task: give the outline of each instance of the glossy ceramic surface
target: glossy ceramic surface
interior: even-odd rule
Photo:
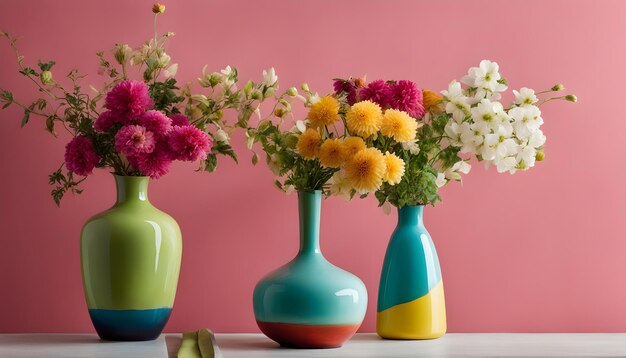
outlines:
[[[445,303],[443,285],[438,257],[433,242],[423,223],[423,206],[408,206],[398,209],[398,224],[392,236],[385,256],[379,289],[377,316],[377,332],[382,338],[397,339],[429,339],[441,337],[446,331],[446,322]]]
[[[117,187],[117,202],[112,208],[91,218],[83,227],[81,239],[81,261],[85,296],[92,320],[96,329],[103,339],[118,340],[146,340],[156,338],[167,321],[175,297],[181,261],[182,245],[180,229],[173,218],[152,206],[148,199],[147,192],[149,177],[137,177],[115,176]],[[131,327],[138,327],[134,333]]]
[[[300,249],[296,257],[290,262],[264,277],[255,287],[253,300],[255,316],[260,328],[266,335],[284,346],[307,348],[324,348],[340,346],[355,333],[363,320],[367,305],[367,291],[362,281],[352,274],[333,265],[323,257],[319,245],[321,191],[303,192],[298,193],[300,229]]]

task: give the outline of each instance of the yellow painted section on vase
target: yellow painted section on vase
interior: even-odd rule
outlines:
[[[377,334],[384,338],[391,339],[434,339],[443,336],[447,330],[445,304],[443,282],[441,280],[428,294],[407,303],[399,304],[377,313]]]

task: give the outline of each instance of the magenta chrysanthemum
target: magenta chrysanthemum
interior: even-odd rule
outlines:
[[[169,172],[170,166],[172,161],[169,154],[163,146],[159,145],[150,153],[138,155],[129,159],[130,163],[140,171],[144,175],[149,176],[154,179],[157,179]]]
[[[102,113],[101,113],[94,123],[93,127],[97,131],[101,132],[105,132],[109,130],[114,124],[118,122],[118,118],[110,111],[106,111]]]
[[[93,149],[93,144],[91,140],[84,136],[80,135],[73,138],[66,146],[65,159],[65,163],[68,170],[76,174],[84,176],[91,174],[93,170],[100,160],[100,158]]]
[[[183,126],[190,125],[189,119],[184,115],[180,114],[174,114],[170,116],[172,126]]]
[[[151,153],[155,147],[155,141],[153,133],[142,126],[136,125],[127,125],[120,128],[115,137],[115,149],[120,152],[128,156],[132,156],[144,153]]]
[[[359,96],[361,101],[365,100],[369,100],[376,103],[383,108],[391,104],[392,94],[391,88],[389,84],[382,80],[377,80],[370,83],[365,87],[361,88],[359,92]]]
[[[391,86],[392,95],[390,104],[392,108],[406,112],[414,118],[420,118],[424,116],[425,112],[423,101],[423,95],[421,90],[419,90],[414,82],[406,80],[401,80]]]
[[[150,97],[148,90],[148,87],[144,82],[132,80],[125,80],[117,84],[107,95],[105,101],[105,106],[125,122],[129,121],[138,117],[155,104]]]
[[[340,79],[336,79],[333,84],[333,87],[336,94],[339,95],[343,92],[347,95],[347,102],[350,106],[356,102],[356,85],[352,81]]]
[[[163,113],[159,111],[154,110],[150,110],[146,112],[139,118],[138,123],[143,126],[149,131],[153,132],[157,137],[161,137],[165,136],[169,133],[172,128],[172,120]]]
[[[176,160],[195,161],[201,159],[206,159],[207,154],[211,149],[213,143],[206,133],[193,126],[176,126],[172,131],[169,136],[168,142],[171,153]]]

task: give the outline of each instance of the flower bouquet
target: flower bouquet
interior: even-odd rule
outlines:
[[[236,69],[229,66],[222,71],[209,73],[204,69],[198,82],[204,93],[192,94],[191,82],[180,87],[175,77],[178,67],[165,51],[166,42],[175,34],[168,32],[159,36],[156,30],[156,19],[166,8],[156,3],[152,9],[155,17],[154,37],[135,49],[126,44],[116,44],[110,54],[98,53],[99,73],[104,76],[103,87],[84,90],[83,75],[74,69],[65,77],[70,86],[65,86],[53,76],[54,61],[40,62],[36,68],[27,66],[17,47],[16,39],[5,32],[0,32],[0,36],[6,38],[15,52],[20,73],[36,85],[41,97],[27,105],[19,102],[9,90],[0,89],[0,103],[4,109],[12,105],[23,108],[22,127],[34,116],[44,117],[47,131],[55,135],[58,128],[72,136],[66,147],[64,162],[50,177],[53,198],[58,206],[66,192],[81,193],[80,184],[97,168],[107,168],[113,173],[117,187],[117,202],[112,208],[94,216],[83,227],[81,238],[81,257],[84,289],[91,319],[101,338],[112,340],[144,340],[157,338],[166,323],[173,305],[179,273],[182,247],[180,230],[175,220],[149,203],[147,191],[149,178],[157,179],[169,172],[172,161],[200,162],[199,170],[214,171],[217,164],[217,154],[237,158],[228,141],[233,127],[224,120],[224,111],[230,109],[238,112],[238,123],[245,123],[262,101],[272,96],[278,85],[273,69],[264,73],[264,81],[260,83],[248,82],[243,90],[237,88],[238,77]]]
[[[423,206],[441,200],[438,190],[449,182],[461,180],[461,175],[469,172],[471,158],[496,167],[497,171],[513,173],[529,169],[544,158],[544,145],[547,139],[540,128],[543,123],[539,106],[549,101],[560,99],[575,102],[575,95],[556,96],[540,100],[537,96],[564,90],[560,84],[539,93],[525,87],[513,92],[515,96],[513,103],[506,107],[500,101],[501,95],[507,88],[507,81],[501,77],[497,63],[485,60],[477,67],[471,68],[461,82],[453,81],[441,94],[428,90],[420,90],[415,83],[408,81],[387,81],[379,80],[368,83],[360,79],[337,79],[334,83],[336,95],[342,106],[349,106],[345,118],[347,135],[358,135],[364,139],[368,147],[367,151],[379,151],[377,157],[371,154],[368,164],[360,163],[357,178],[353,173],[352,164],[346,163],[333,177],[343,185],[330,187],[351,197],[356,193],[373,192],[380,205],[389,209],[390,204],[398,208],[399,222],[390,242],[383,267],[378,300],[377,331],[383,338],[406,339],[424,339],[440,337],[446,330],[445,305],[442,280],[436,251],[422,220]],[[359,111],[360,126],[351,125],[350,114]],[[356,179],[366,177],[370,185],[364,186]],[[380,152],[393,159],[382,160]],[[399,173],[391,180],[389,176],[391,171]],[[367,111],[359,110],[364,107],[371,108]]]

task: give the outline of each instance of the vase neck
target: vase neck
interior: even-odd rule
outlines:
[[[405,206],[398,208],[398,225],[423,225],[423,211],[424,205],[419,205],[417,206]]]
[[[299,216],[300,238],[300,245],[299,254],[321,254],[319,243],[320,220],[321,204],[321,199],[322,195],[321,191],[299,191],[298,194]]]
[[[148,202],[148,191],[149,177],[127,176],[121,176],[115,175],[117,194],[117,204],[128,202]]]

